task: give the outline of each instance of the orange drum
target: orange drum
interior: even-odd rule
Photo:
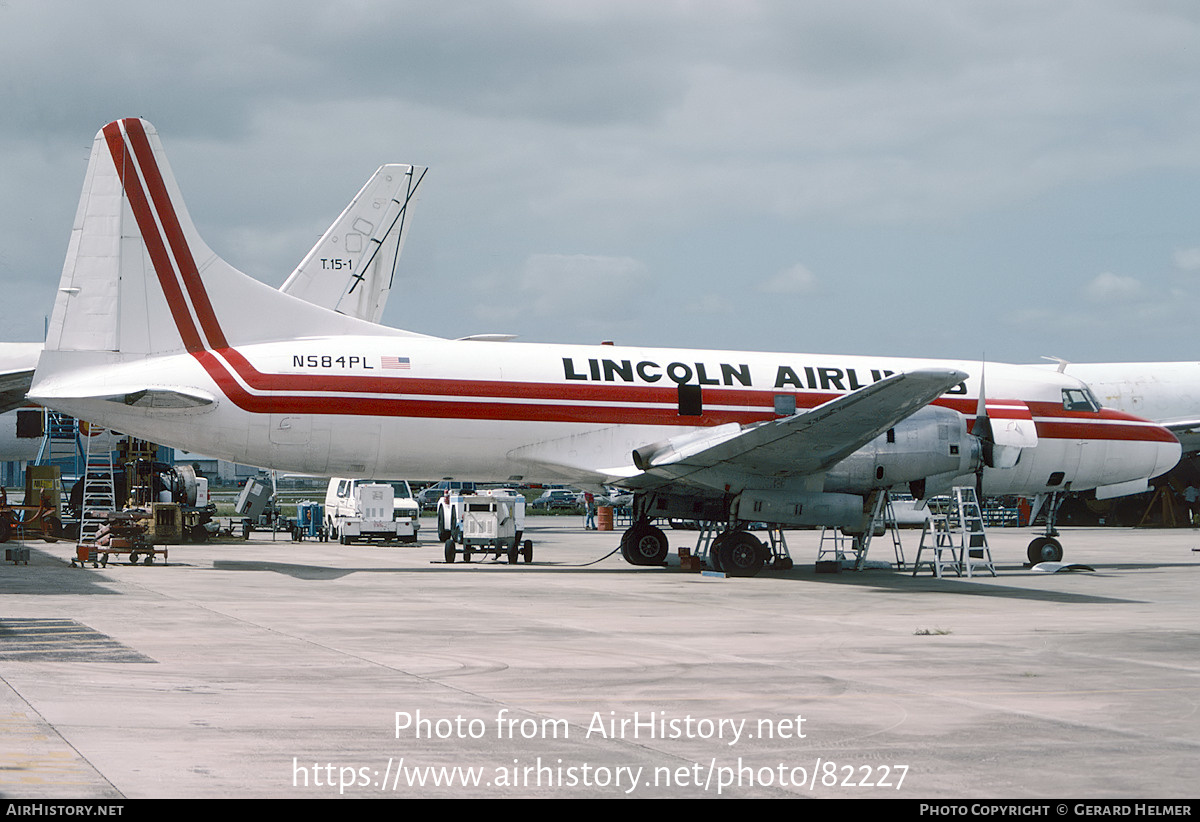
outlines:
[[[597,530],[602,531],[613,531],[613,508],[610,506],[599,506],[597,509],[597,516],[596,520],[597,526]]]

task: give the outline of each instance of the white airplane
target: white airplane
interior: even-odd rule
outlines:
[[[376,325],[280,293],[236,271],[203,243],[190,219],[154,128],[137,118],[108,123],[96,136],[47,339],[29,396],[40,403],[147,439],[243,463],[305,473],[371,478],[402,475],[467,476],[479,481],[564,480],[589,489],[611,484],[633,491],[636,522],[622,536],[623,553],[633,564],[657,564],[668,551],[666,536],[650,522],[656,516],[729,523],[711,549],[726,573],[750,576],[762,567],[768,552],[745,524],[830,525],[863,531],[867,498],[884,488],[907,484],[919,495],[977,480],[990,495],[1093,489],[1112,495],[1132,492],[1176,464],[1181,446],[1168,430],[1125,413],[1101,408],[1083,382],[1031,366],[987,363],[988,400],[972,363],[888,358],[447,340]],[[1037,557],[1062,556],[1057,541],[1042,539]]]

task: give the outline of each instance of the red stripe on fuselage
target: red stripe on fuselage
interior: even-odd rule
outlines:
[[[773,391],[704,387],[706,406],[743,406],[743,410],[712,410],[699,417],[680,417],[676,411],[677,387],[425,379],[399,376],[379,377],[262,373],[227,342],[193,256],[140,119],[123,120],[128,146],[117,122],[104,127],[106,141],[184,346],[232,402],[247,412],[395,416],[441,418],[699,426],[736,422],[744,424],[776,418]],[[1095,416],[1069,411],[1054,403],[1025,403],[1032,414],[1070,418],[1037,426],[1040,437],[1167,441],[1165,429],[1142,425],[1097,425]],[[836,393],[807,392],[796,394],[799,410],[811,408],[840,396]],[[976,402],[968,399],[942,398],[933,403],[957,410],[973,421]],[[385,394],[406,396],[345,397],[335,393]],[[545,403],[495,402],[499,399],[558,401]],[[615,405],[597,406],[571,404],[579,402],[603,402]],[[433,397],[471,397],[470,401],[452,401]],[[996,418],[1007,417],[1009,409],[996,409]],[[128,159],[130,148],[142,176]],[[250,391],[281,392],[263,396]],[[324,395],[303,396],[298,391]]]

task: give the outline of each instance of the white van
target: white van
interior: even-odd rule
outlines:
[[[336,538],[344,544],[360,539],[379,539],[417,542],[419,527],[419,507],[406,480],[365,480],[345,478],[331,478],[327,490],[324,509],[325,525],[330,540]],[[379,501],[391,495],[390,518],[385,511],[377,510]]]

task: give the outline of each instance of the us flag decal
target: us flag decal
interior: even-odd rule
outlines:
[[[410,369],[410,359],[407,357],[402,357],[382,356],[381,363],[383,369]]]

